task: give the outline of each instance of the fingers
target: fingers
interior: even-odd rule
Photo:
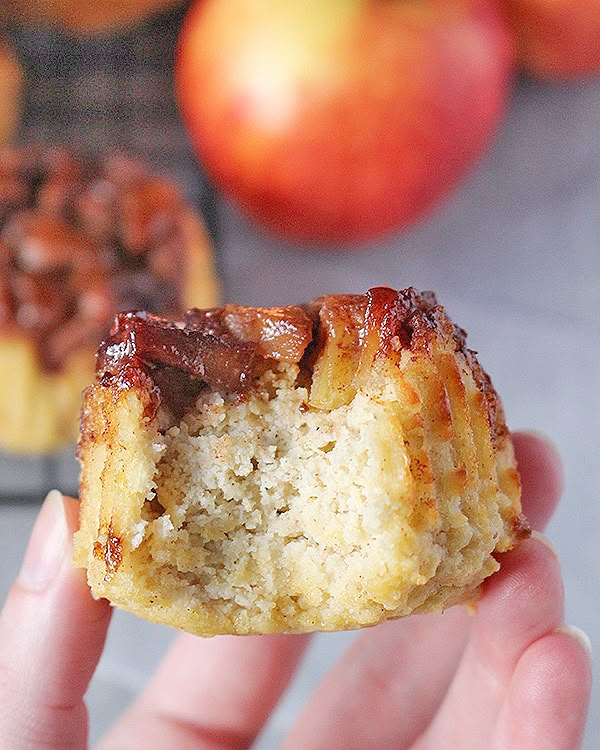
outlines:
[[[520,750],[531,748],[538,750],[574,750],[581,746],[591,691],[591,648],[586,636],[573,627],[556,630],[537,640],[523,653],[515,669],[497,724],[496,748],[514,748]]]
[[[534,642],[559,626],[563,617],[563,590],[558,561],[553,551],[536,536],[521,544],[516,550],[504,556],[501,570],[487,582],[472,625],[470,640],[459,668],[438,715],[428,730],[420,747],[459,747],[463,750],[478,750],[483,747],[490,747],[495,725],[517,664],[524,653]]]
[[[442,615],[425,615],[383,624],[362,634],[321,684],[304,709],[284,746],[286,750],[297,750],[307,748],[326,748],[330,750],[364,750],[408,747],[425,728],[443,697],[462,653],[468,632],[469,616],[463,608],[455,608]]]
[[[518,466],[521,477],[523,510],[532,527],[536,529],[544,529],[555,509],[562,491],[563,478],[560,458],[555,448],[549,440],[537,434],[525,432],[514,433],[512,437]]]
[[[163,750],[170,747],[179,750],[235,750],[251,746],[292,675],[308,642],[306,636],[225,636],[206,640],[183,634],[175,643],[144,693],[100,745],[100,750]]]
[[[407,747],[424,731],[442,701],[462,654],[469,628],[468,617],[464,611],[455,609],[442,616],[424,616],[382,625],[361,635],[311,698],[287,741],[286,748],[320,747],[335,748],[370,748]],[[515,450],[522,476],[524,510],[535,528],[545,525],[558,502],[562,485],[560,462],[555,449],[546,439],[527,433],[517,433],[514,437]],[[494,603],[492,618],[503,614],[500,598],[518,588],[522,575],[529,582],[528,561],[517,558],[513,561],[514,572],[507,566],[503,585],[488,591],[489,604]],[[562,591],[556,562],[554,557],[542,588],[553,592],[548,602],[551,608],[546,617],[547,622],[557,624],[562,618]],[[520,648],[525,648],[528,638],[526,628],[531,619],[526,595],[523,599],[524,611],[513,613],[514,630],[518,631]],[[547,551],[543,548],[539,555],[530,554],[531,560],[540,562]],[[516,654],[507,667],[506,678],[510,675]],[[498,642],[496,646],[501,654],[505,644]]]
[[[77,526],[78,503],[53,490],[46,499],[34,527],[21,571],[9,594],[0,618],[0,747],[12,750],[76,750],[87,747],[87,717],[83,697],[102,650],[110,616],[107,602],[93,600],[82,571],[73,568],[71,560],[71,538]]]
[[[370,748],[406,746],[422,733],[444,697],[463,651],[469,628],[464,611],[457,609],[441,617],[427,616],[385,625],[363,633],[315,694],[285,747]],[[224,748],[247,747],[252,743],[289,679],[306,642],[283,637],[255,638],[219,638],[209,641],[183,636],[175,645],[149,687],[102,744],[102,750],[126,750],[133,747]],[[561,485],[559,462],[550,444],[532,435],[515,435],[515,448],[522,475],[524,508],[534,527],[546,523],[558,500]],[[502,614],[508,605],[502,604],[503,591],[511,599],[522,584],[526,588],[528,562],[515,559],[513,573],[507,564],[503,587],[488,590],[491,611]],[[537,635],[527,630],[528,616],[525,605],[522,611],[514,613],[512,631],[520,650],[503,664],[499,655],[494,667],[506,684],[522,651]],[[557,566],[543,567],[547,575],[540,587],[553,590],[544,622],[560,623],[562,615],[562,592],[556,586]],[[507,643],[485,643],[485,622],[476,641],[479,649],[489,657],[495,648],[500,656]],[[503,694],[500,690],[494,697],[490,721],[497,716]],[[534,562],[544,557],[540,552],[529,555]],[[482,605],[480,620],[488,605]]]
[[[562,623],[564,593],[559,563],[555,553],[542,537],[535,533],[533,538],[523,543],[518,549],[504,556],[501,573],[487,580],[472,631],[473,664],[479,661],[485,664],[487,670],[491,670],[499,682],[512,673],[516,662],[526,647],[535,640]]]

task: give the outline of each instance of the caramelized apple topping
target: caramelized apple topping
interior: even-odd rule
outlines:
[[[41,362],[49,369],[59,368],[70,352],[83,345],[95,345],[108,332],[113,315],[119,310],[142,309],[168,316],[180,316],[185,269],[185,247],[182,224],[183,200],[175,187],[167,181],[151,176],[141,164],[131,159],[115,156],[100,160],[86,160],[63,148],[7,147],[0,151],[0,223],[1,325],[23,331],[36,343]]]
[[[252,308],[232,305],[206,310],[190,310],[181,323],[170,322],[145,312],[120,313],[116,318],[109,338],[102,344],[97,357],[97,373],[100,384],[118,390],[141,389],[147,396],[149,417],[155,415],[160,404],[165,404],[175,421],[183,416],[203,389],[243,396],[263,371],[278,361],[298,365],[298,384],[309,388],[309,396],[304,409],[332,410],[349,403],[359,390],[368,390],[373,378],[381,383],[381,368],[397,368],[403,356],[446,357],[456,370],[455,354],[460,352],[475,381],[495,439],[500,442],[507,432],[501,405],[490,380],[466,345],[466,333],[451,322],[433,294],[409,288],[398,292],[384,287],[370,289],[365,295],[333,295],[322,297],[302,307]],[[440,398],[440,425],[446,421],[444,394]],[[0,315],[2,311],[2,288],[0,284]]]
[[[101,346],[97,361],[97,368],[99,372],[117,375],[126,367],[145,365],[154,368],[174,368],[216,390],[241,390],[247,385],[256,351],[256,344],[204,331],[198,328],[180,327],[144,312],[119,314],[116,318],[109,339]]]
[[[404,351],[426,351],[435,337],[446,342],[452,351],[463,350],[466,355],[464,332],[452,325],[431,293],[420,294],[411,288],[399,292],[382,287],[372,289],[365,295],[329,295],[302,307],[254,308],[232,305],[206,310],[190,310],[182,323],[168,322],[146,312],[126,313],[117,316],[109,339],[101,346],[97,361],[97,374],[107,386],[116,376],[121,387],[135,386],[132,369],[139,368],[149,375],[174,413],[181,414],[194,397],[204,388],[225,392],[243,393],[270,360],[300,365],[299,381],[308,385],[310,392],[307,407],[330,410],[349,403],[360,388],[366,387],[373,372],[381,366],[396,366]],[[487,390],[481,376],[482,393]]]
[[[143,381],[147,390],[148,379],[135,377],[136,371],[148,375],[160,392],[160,397],[175,419],[180,418],[204,387],[219,391],[243,393],[250,386],[257,365],[266,359],[294,362],[299,362],[312,338],[312,320],[301,307],[256,310],[230,305],[223,308],[211,310],[189,310],[185,322],[178,324],[164,320],[145,312],[121,313],[115,318],[110,336],[101,346],[97,356],[97,372],[103,385],[115,385],[120,390],[138,387]]]
[[[355,375],[360,358],[364,335],[365,313],[367,302],[365,295],[330,295],[312,303],[319,314],[319,342],[315,350],[310,395],[310,405],[319,409],[330,410],[349,402],[356,393]]]
[[[190,310],[186,317],[186,327],[213,332],[218,335],[253,342],[256,346],[256,354],[262,358],[294,363],[299,362],[313,337],[313,322],[307,312],[298,306],[292,306],[277,308],[254,308],[232,305],[227,305],[222,308],[204,311],[200,310]]]

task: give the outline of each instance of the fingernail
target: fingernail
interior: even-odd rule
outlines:
[[[554,546],[546,536],[535,530],[532,530],[531,534],[531,538],[539,542],[548,548],[554,555],[554,556],[558,558],[558,554]]]
[[[592,646],[591,641],[587,633],[577,626],[571,625],[564,625],[555,629],[555,632],[564,634],[569,636],[576,640],[583,648],[590,657],[592,657]]]
[[[18,579],[23,587],[33,590],[43,590],[51,583],[58,573],[66,555],[68,532],[64,513],[63,498],[62,494],[56,490],[52,490],[46,497],[39,513],[32,532]]]

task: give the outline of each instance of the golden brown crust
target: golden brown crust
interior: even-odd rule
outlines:
[[[26,336],[17,332],[4,332],[0,337],[0,449],[16,454],[29,455],[42,455],[76,442],[78,434],[78,418],[81,408],[81,393],[89,382],[93,369],[94,349],[83,347],[69,356],[60,371],[47,372],[39,365],[36,349],[32,341]]]
[[[251,371],[242,388],[235,376],[217,386],[206,374],[201,358],[184,375],[200,385],[195,397],[175,418],[173,409],[164,411],[163,370],[177,370],[177,364],[139,337],[139,348],[106,366],[101,360],[97,382],[86,395],[80,449],[82,464],[82,530],[75,539],[76,564],[87,567],[92,592],[142,616],[199,634],[329,630],[358,627],[416,612],[439,611],[455,603],[474,599],[478,585],[498,568],[497,554],[509,550],[530,533],[520,507],[520,481],[499,398],[466,342],[464,331],[453,325],[432,294],[376,288],[363,295],[329,295],[302,307],[255,310],[232,306],[188,315],[189,335],[209,337],[215,346],[254,345]],[[258,472],[266,459],[269,479],[236,523],[237,492],[253,492],[252,472]],[[223,539],[197,532],[192,545],[188,530],[208,521],[202,502],[222,521]],[[255,441],[250,466],[230,482],[235,450]],[[188,499],[186,486],[199,459],[194,451],[209,450]],[[197,553],[209,560],[210,576],[190,561]],[[222,465],[224,473],[204,486],[204,477]],[[228,594],[207,593],[204,582],[209,581]],[[323,454],[313,450],[313,441],[323,440]],[[290,529],[279,538],[277,528],[287,522]],[[276,445],[264,460],[262,451],[274,441]],[[357,503],[350,511],[347,502],[356,495]],[[268,331],[284,333],[269,339]]]

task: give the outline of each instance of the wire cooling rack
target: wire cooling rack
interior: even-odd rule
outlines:
[[[13,45],[26,75],[24,113],[18,137],[19,142],[64,144],[89,154],[115,150],[141,157],[155,170],[177,180],[193,204],[202,212],[212,237],[216,240],[218,231],[216,194],[196,160],[178,113],[173,88],[174,49],[189,2],[157,15],[121,32],[88,37],[77,36],[49,28],[16,26],[5,31]],[[39,503],[49,490],[56,487],[67,493],[77,494],[78,468],[73,447],[59,454],[42,457],[25,458],[0,454],[0,503]]]

